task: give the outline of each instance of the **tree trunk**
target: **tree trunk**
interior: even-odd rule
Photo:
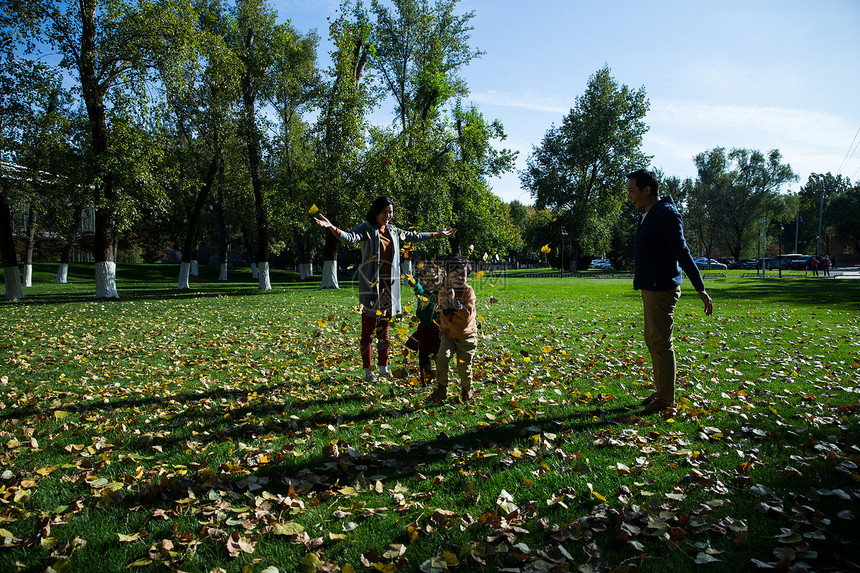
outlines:
[[[271,286],[268,274],[269,249],[268,220],[264,197],[261,173],[262,154],[261,149],[261,135],[255,121],[256,113],[256,100],[251,83],[251,77],[247,71],[242,80],[243,99],[245,108],[246,132],[248,151],[249,167],[252,181],[257,229],[257,261],[260,267],[259,278],[259,290],[270,290]],[[254,29],[249,29],[246,41],[246,47],[250,53],[253,47]]]
[[[298,263],[299,278],[303,281],[309,279],[313,274],[313,266],[306,246],[306,242],[304,238],[304,234],[296,230],[294,233],[294,239],[297,246],[296,250],[298,257]]]
[[[28,214],[25,237],[24,270],[23,287],[27,288],[32,286],[33,255],[35,239],[35,228],[36,210],[31,204],[28,209]]]
[[[218,171],[222,151],[219,147],[214,153],[205,177],[202,187],[198,193],[193,209],[189,216],[188,226],[184,243],[178,288],[181,290],[189,288],[189,273],[197,277],[196,262],[196,244],[203,210],[207,202]]]
[[[326,238],[324,250],[324,261],[322,273],[322,277],[319,289],[339,289],[337,274],[337,252],[340,240],[329,232],[326,232]]]
[[[219,233],[219,256],[220,270],[219,281],[228,281],[228,276],[227,272],[228,266],[228,239],[226,225],[223,210],[223,190],[222,185],[218,185],[218,196],[215,205],[215,212]],[[219,168],[223,176],[224,161],[221,160]]]
[[[79,60],[81,88],[87,110],[92,136],[92,146],[97,164],[106,156],[109,148],[109,132],[107,126],[104,102],[105,89],[100,83],[96,68],[98,50],[96,41],[97,29],[97,2],[89,0],[80,2],[81,26],[81,46]],[[100,173],[100,180],[95,186],[94,194],[95,216],[94,249],[96,288],[95,298],[100,299],[119,298],[116,288],[116,254],[115,245],[117,230],[116,216],[113,205],[115,195],[113,174],[109,171]]]
[[[64,262],[61,260],[58,267],[57,274],[55,279],[55,283],[60,284],[66,284],[68,280],[68,270],[69,264],[67,260]]]
[[[251,231],[247,225],[243,222],[242,227],[242,234],[245,245],[248,261],[250,267],[252,272],[252,278],[256,279],[258,278],[257,267],[257,250],[254,246]]]
[[[178,289],[181,290],[190,289],[189,280],[191,265],[190,261],[184,260],[185,256],[183,253],[183,259],[180,265],[178,284]]]
[[[69,229],[69,234],[62,251],[60,262],[55,283],[66,284],[68,275],[68,268],[74,246],[81,224],[83,207],[79,206],[75,206],[73,213],[73,218],[72,223]]]
[[[25,298],[21,284],[18,266],[17,255],[15,248],[11,209],[1,182],[0,183],[0,252],[2,256],[4,268],[5,299],[14,301]]]

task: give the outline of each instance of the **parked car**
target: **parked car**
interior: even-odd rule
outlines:
[[[732,263],[728,265],[728,269],[739,270],[749,270],[757,268],[758,262],[756,259],[744,259],[739,261]]]
[[[610,260],[608,259],[595,259],[590,262],[589,268],[595,269],[608,270],[613,270],[614,268]]]
[[[715,270],[727,270],[727,265],[719,262],[713,259],[709,259],[702,257],[698,257],[693,259],[700,271],[706,269]]]
[[[767,260],[766,265],[766,270],[776,270],[780,268],[782,264],[783,258],[778,256]]]
[[[797,260],[806,258],[808,256],[800,254],[793,253],[789,254],[781,255],[777,257],[779,264],[778,266],[768,267],[769,268],[779,268],[785,270],[793,268],[793,262]]]
[[[809,264],[815,257],[811,255],[805,255],[795,258],[791,259],[790,263],[788,268],[792,270],[803,270],[807,269]]]

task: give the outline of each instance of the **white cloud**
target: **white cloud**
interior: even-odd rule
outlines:
[[[785,109],[773,107],[749,107],[725,105],[717,105],[678,101],[658,101],[652,103],[652,108],[647,119],[649,124],[675,129],[694,129],[706,136],[708,130],[735,131],[740,134],[745,133],[770,134],[784,140],[790,140],[828,147],[839,145],[838,140],[850,136],[853,130],[847,118],[821,112],[813,112],[797,109]]]
[[[646,153],[655,155],[654,164],[665,169],[668,174],[694,178],[695,170],[692,159],[695,154],[717,147],[734,148],[751,148],[763,151],[779,149],[785,162],[789,163],[800,178],[799,184],[804,184],[811,172],[836,172],[843,160],[857,128],[856,119],[830,113],[776,107],[719,105],[680,101],[660,101],[652,101],[652,109],[646,120],[651,128],[645,139]],[[860,164],[860,155],[847,163],[842,172],[849,176]]]
[[[470,94],[469,99],[483,105],[508,107],[540,111],[561,115],[567,114],[570,110],[572,102],[557,96],[549,96],[531,91],[519,93],[500,93],[492,90],[487,92]]]

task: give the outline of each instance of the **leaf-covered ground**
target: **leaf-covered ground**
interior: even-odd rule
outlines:
[[[641,338],[641,305],[628,280],[482,278],[476,282],[482,338],[475,368],[475,402],[430,405],[415,376],[415,363],[394,352],[399,379],[364,385],[357,351],[358,319],[354,287],[318,292],[313,285],[289,284],[262,295],[246,284],[200,283],[192,293],[175,294],[165,285],[139,286],[114,303],[61,294],[64,285],[41,286],[22,304],[0,305],[4,337],[0,347],[0,571],[295,571],[659,571],[768,569],[824,571],[857,569],[860,559],[855,526],[860,485],[858,423],[860,404],[860,324],[857,285],[849,281],[713,279],[706,284],[715,301],[715,316],[704,317],[697,297],[683,296],[675,317],[679,369],[678,408],[664,415],[640,416],[634,406],[649,390],[650,363]],[[396,349],[413,328],[408,317],[392,326]]]

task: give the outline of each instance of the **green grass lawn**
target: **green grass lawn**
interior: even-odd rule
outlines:
[[[68,285],[53,285],[55,266],[39,264],[24,302],[0,304],[0,449],[0,571],[216,571],[460,571],[624,571],[751,570],[757,563],[849,571],[860,564],[856,523],[860,493],[860,326],[858,281],[727,278],[705,279],[716,308],[707,318],[688,284],[676,311],[676,347],[679,369],[678,407],[673,413],[640,417],[632,406],[649,393],[650,364],[641,335],[641,303],[629,279],[475,277],[482,339],[475,367],[476,400],[470,404],[431,405],[399,350],[412,328],[408,315],[392,328],[399,379],[366,386],[357,350],[359,320],[355,283],[343,282],[339,291],[317,291],[315,282],[299,283],[294,273],[272,272],[273,291],[260,293],[247,270],[231,270],[231,282],[218,283],[216,267],[202,267],[190,291],[177,292],[178,265],[119,265],[119,301],[93,302],[92,265],[72,265]]]

